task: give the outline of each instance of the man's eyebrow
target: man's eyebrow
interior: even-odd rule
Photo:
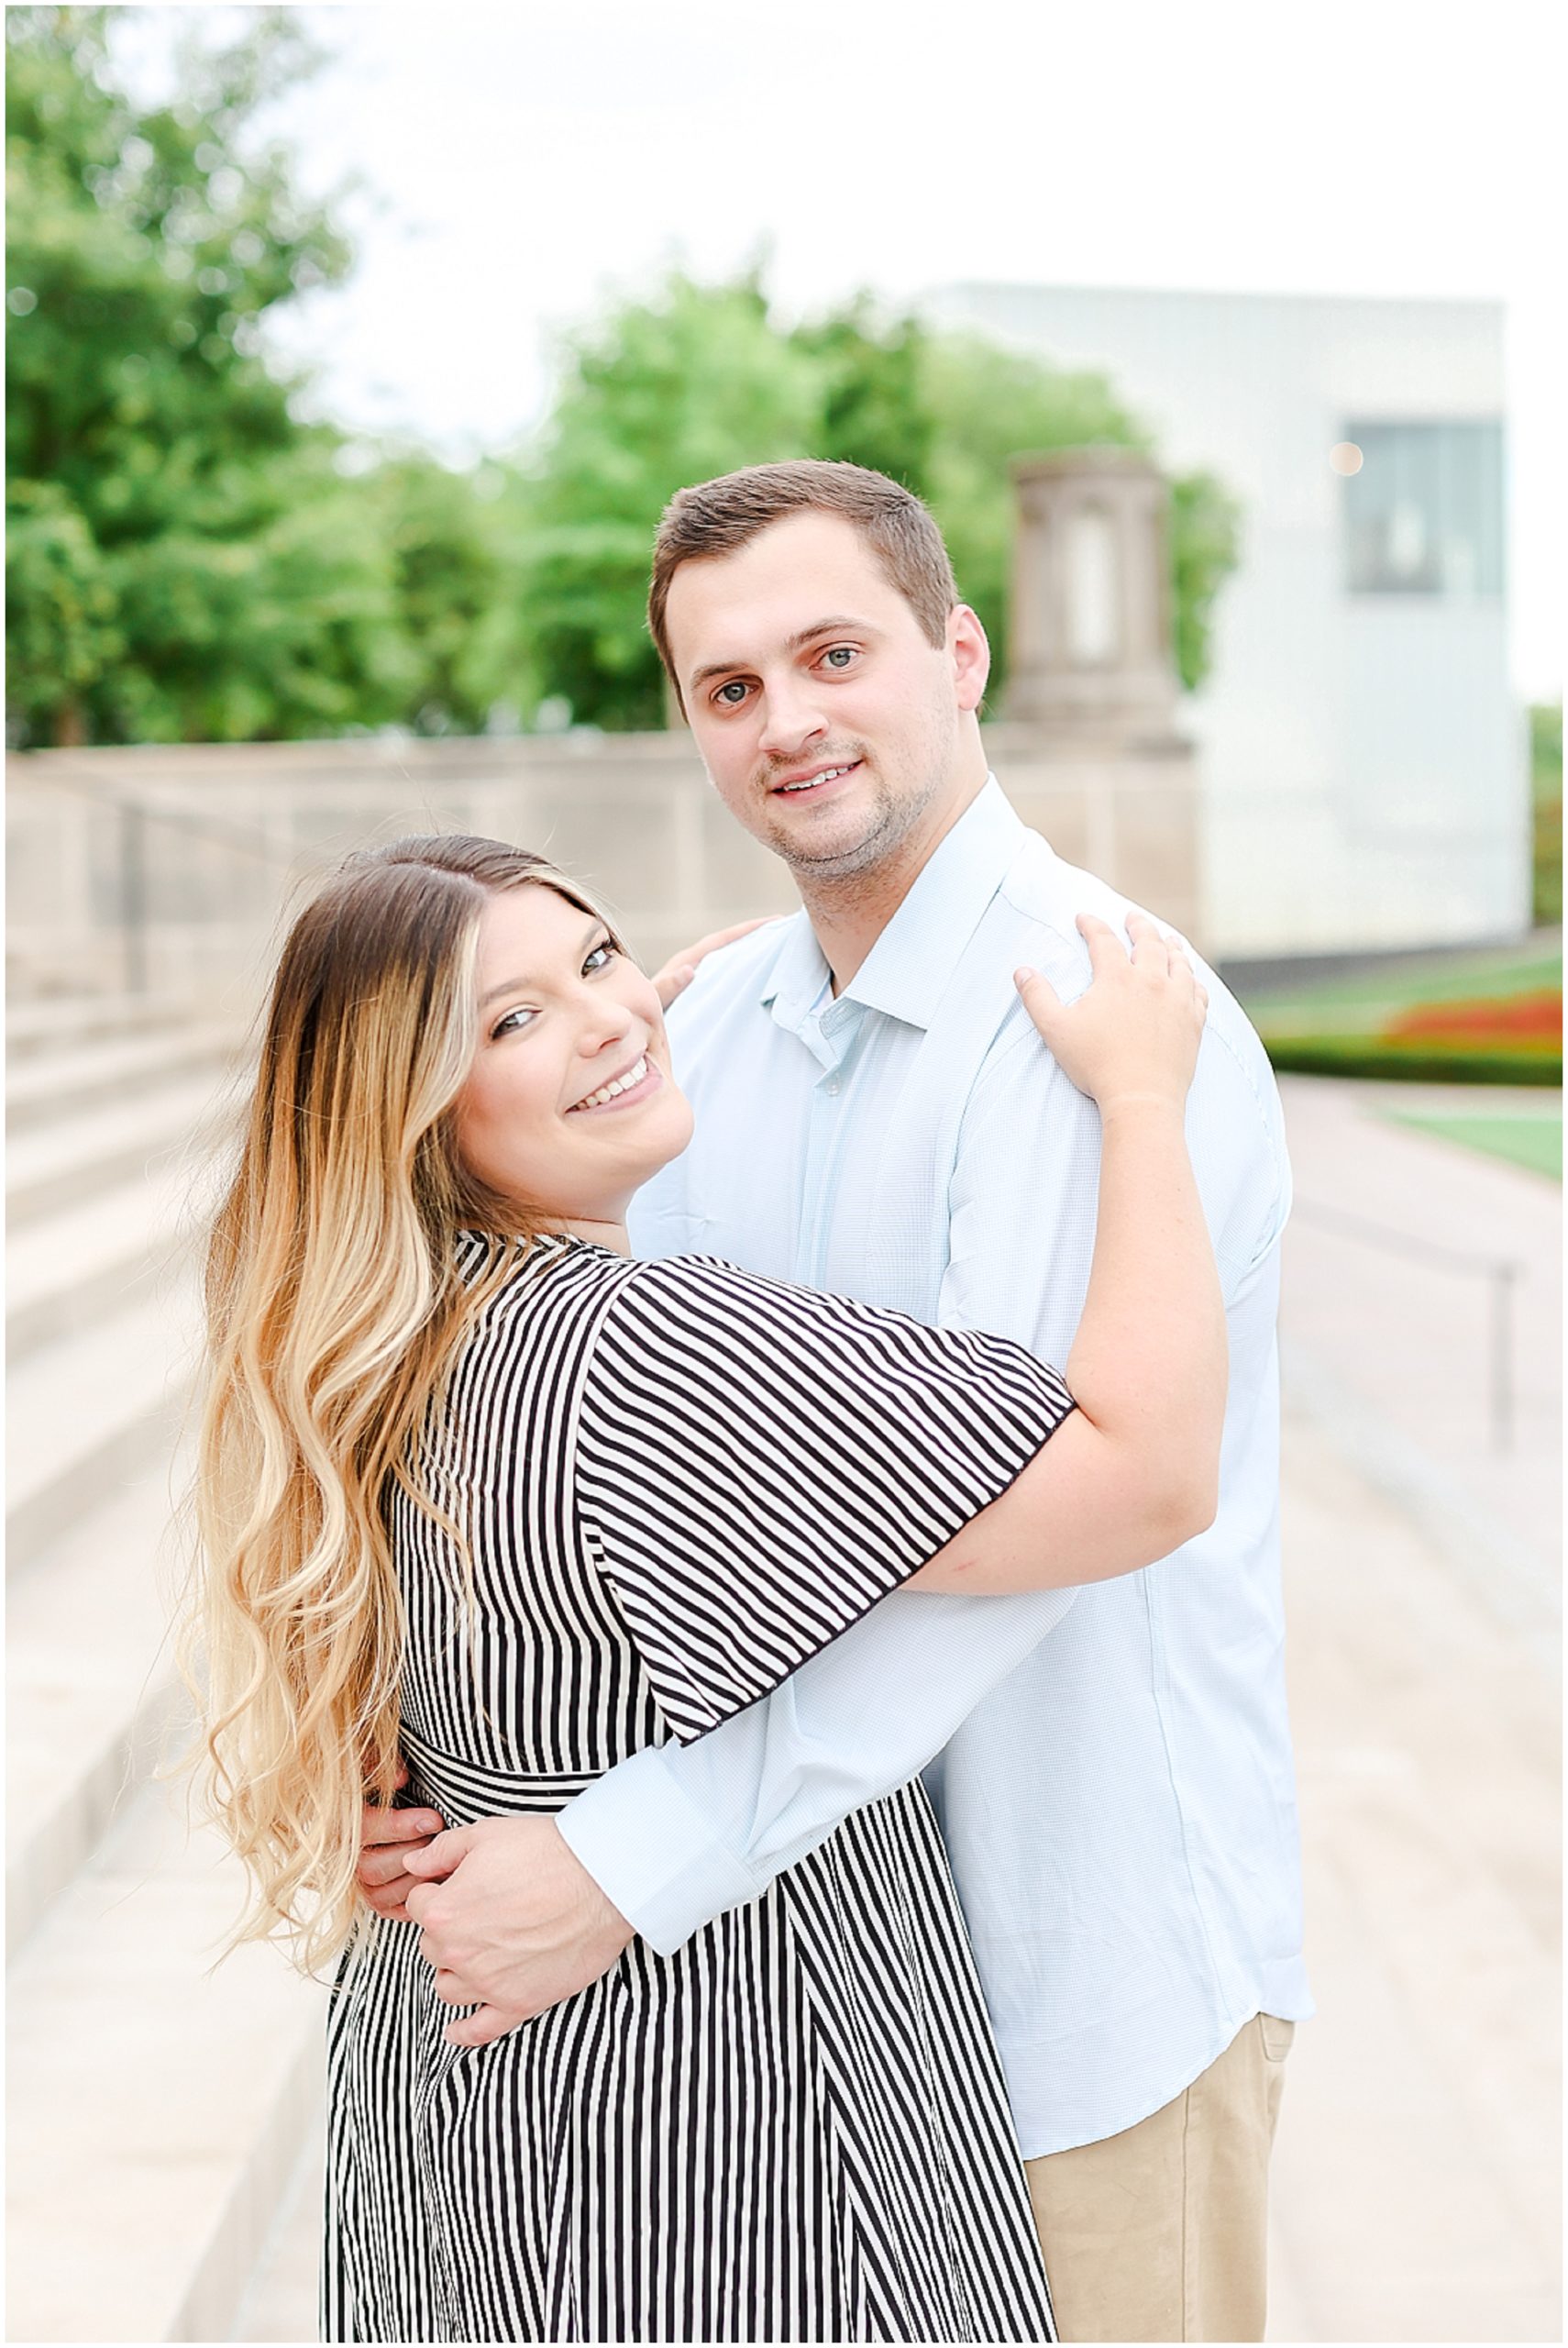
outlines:
[[[510,979],[487,991],[480,1002],[481,1010],[501,996],[514,992],[527,992],[538,991],[539,982],[525,975]],[[583,934],[581,950],[585,956],[591,943],[606,926],[602,920],[595,918]]]
[[[795,633],[786,641],[785,649],[792,654],[823,634],[849,631],[860,634],[873,633],[865,620],[849,615],[838,615],[823,618]],[[712,679],[749,666],[744,659],[734,659],[706,664],[695,670],[688,681],[689,690],[694,690]]]

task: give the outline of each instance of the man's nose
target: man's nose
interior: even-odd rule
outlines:
[[[828,729],[809,681],[788,678],[768,681],[766,687],[759,747],[768,755],[782,758],[797,755]]]

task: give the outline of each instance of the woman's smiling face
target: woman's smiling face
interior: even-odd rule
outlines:
[[[480,917],[477,967],[479,1042],[472,1069],[456,1104],[457,1142],[462,1158],[474,1176],[547,1226],[581,1223],[618,1224],[640,1185],[683,1149],[692,1131],[690,1108],[672,1079],[661,1009],[654,985],[616,946],[604,922],[543,883],[529,883],[489,896]]]

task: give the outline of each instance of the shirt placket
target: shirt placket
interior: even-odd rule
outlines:
[[[801,1218],[794,1278],[809,1286],[823,1287],[855,1071],[865,1024],[865,1006],[849,1000],[838,1000],[814,1017],[807,1041],[823,1069],[812,1093],[805,1171],[805,1211]]]

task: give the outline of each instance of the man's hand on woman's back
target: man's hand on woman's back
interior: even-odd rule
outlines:
[[[422,1879],[406,1892],[406,1914],[423,1928],[419,1953],[436,1970],[436,1995],[452,2006],[477,2006],[478,2011],[455,2018],[445,2033],[452,2044],[480,2046],[589,1986],[616,1962],[634,1935],[631,1927],[577,1859],[549,1815],[491,1817],[442,1834],[408,1856],[409,1872]]]
[[[478,2011],[454,2020],[446,2035],[457,2045],[480,2045],[589,1986],[616,1962],[634,1935],[630,1926],[576,1858],[548,1816],[499,1816],[452,1831],[430,1810],[364,1806],[358,1881],[368,1905],[389,1922],[414,1922],[422,1927],[420,1953],[436,1972],[436,1992],[447,2004],[475,2006]]]

